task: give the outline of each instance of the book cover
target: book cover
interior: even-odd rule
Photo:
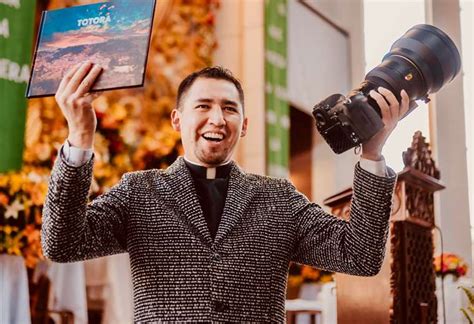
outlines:
[[[50,96],[54,95],[65,73],[73,66],[87,60],[99,65],[104,69],[90,90],[94,91],[143,86],[144,82],[147,57],[152,28],[155,0],[132,0],[128,1],[120,0],[47,11],[43,12],[40,26],[31,70],[31,74],[26,94],[27,98]]]

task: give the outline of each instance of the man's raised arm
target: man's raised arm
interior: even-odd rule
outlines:
[[[119,184],[87,206],[87,199],[92,179],[92,172],[93,162],[92,151],[97,121],[96,116],[91,104],[97,95],[90,94],[89,90],[102,70],[99,66],[87,62],[76,66],[67,72],[60,84],[55,97],[58,104],[67,122],[69,133],[67,141],[60,150],[51,174],[48,192],[43,211],[42,244],[44,255],[56,262],[70,262],[126,251],[127,200],[129,189],[129,182],[128,177],[124,176]]]
[[[290,190],[290,203],[294,212],[296,230],[298,242],[293,255],[293,260],[300,263],[309,264],[327,270],[365,276],[375,275],[379,271],[383,261],[388,231],[389,218],[391,213],[392,197],[397,175],[391,169],[387,169],[381,153],[383,146],[399,120],[408,110],[409,99],[405,91],[401,92],[401,103],[398,102],[392,92],[380,87],[377,92],[371,91],[370,96],[376,100],[381,110],[383,120],[385,127],[367,142],[363,144],[361,160],[355,168],[353,191],[349,221],[342,220],[324,212],[320,207],[309,202],[305,197],[293,190]]]

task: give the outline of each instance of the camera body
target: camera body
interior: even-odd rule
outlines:
[[[384,125],[378,113],[372,107],[369,103],[366,95],[361,92],[357,92],[348,97],[338,94],[332,95],[315,106],[313,110],[313,115],[316,120],[316,126],[319,132],[335,153],[339,154],[351,148],[359,145],[369,139],[379,131]]]
[[[335,153],[339,154],[344,152],[365,142],[373,136],[384,127],[380,110],[375,100],[368,96],[369,91],[376,87],[373,83],[365,80],[358,89],[353,90],[347,97],[340,94],[335,94],[330,96],[321,102],[314,106],[312,113],[316,121],[316,126],[319,132]],[[379,84],[394,93],[398,100],[401,100],[398,89],[394,89],[391,85],[379,79]],[[418,106],[412,99],[409,103],[409,109],[405,116]],[[428,96],[416,99],[422,99],[426,102],[429,102]],[[370,79],[370,73],[365,77]]]

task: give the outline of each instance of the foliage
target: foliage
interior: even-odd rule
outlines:
[[[469,301],[469,304],[467,308],[462,308],[460,309],[462,313],[463,313],[470,324],[474,323],[473,322],[473,318],[470,316],[474,316],[474,293],[472,290],[474,287],[467,288],[469,287],[460,286],[458,289],[462,289],[466,295]]]

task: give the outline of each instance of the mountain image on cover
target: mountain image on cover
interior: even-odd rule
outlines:
[[[28,98],[54,95],[65,73],[74,65],[87,61],[100,65],[104,69],[91,90],[104,90],[138,86],[143,86],[144,80],[146,63],[154,10],[154,0],[133,0],[131,1],[118,1],[93,4],[43,12],[42,20],[27,94]]]

